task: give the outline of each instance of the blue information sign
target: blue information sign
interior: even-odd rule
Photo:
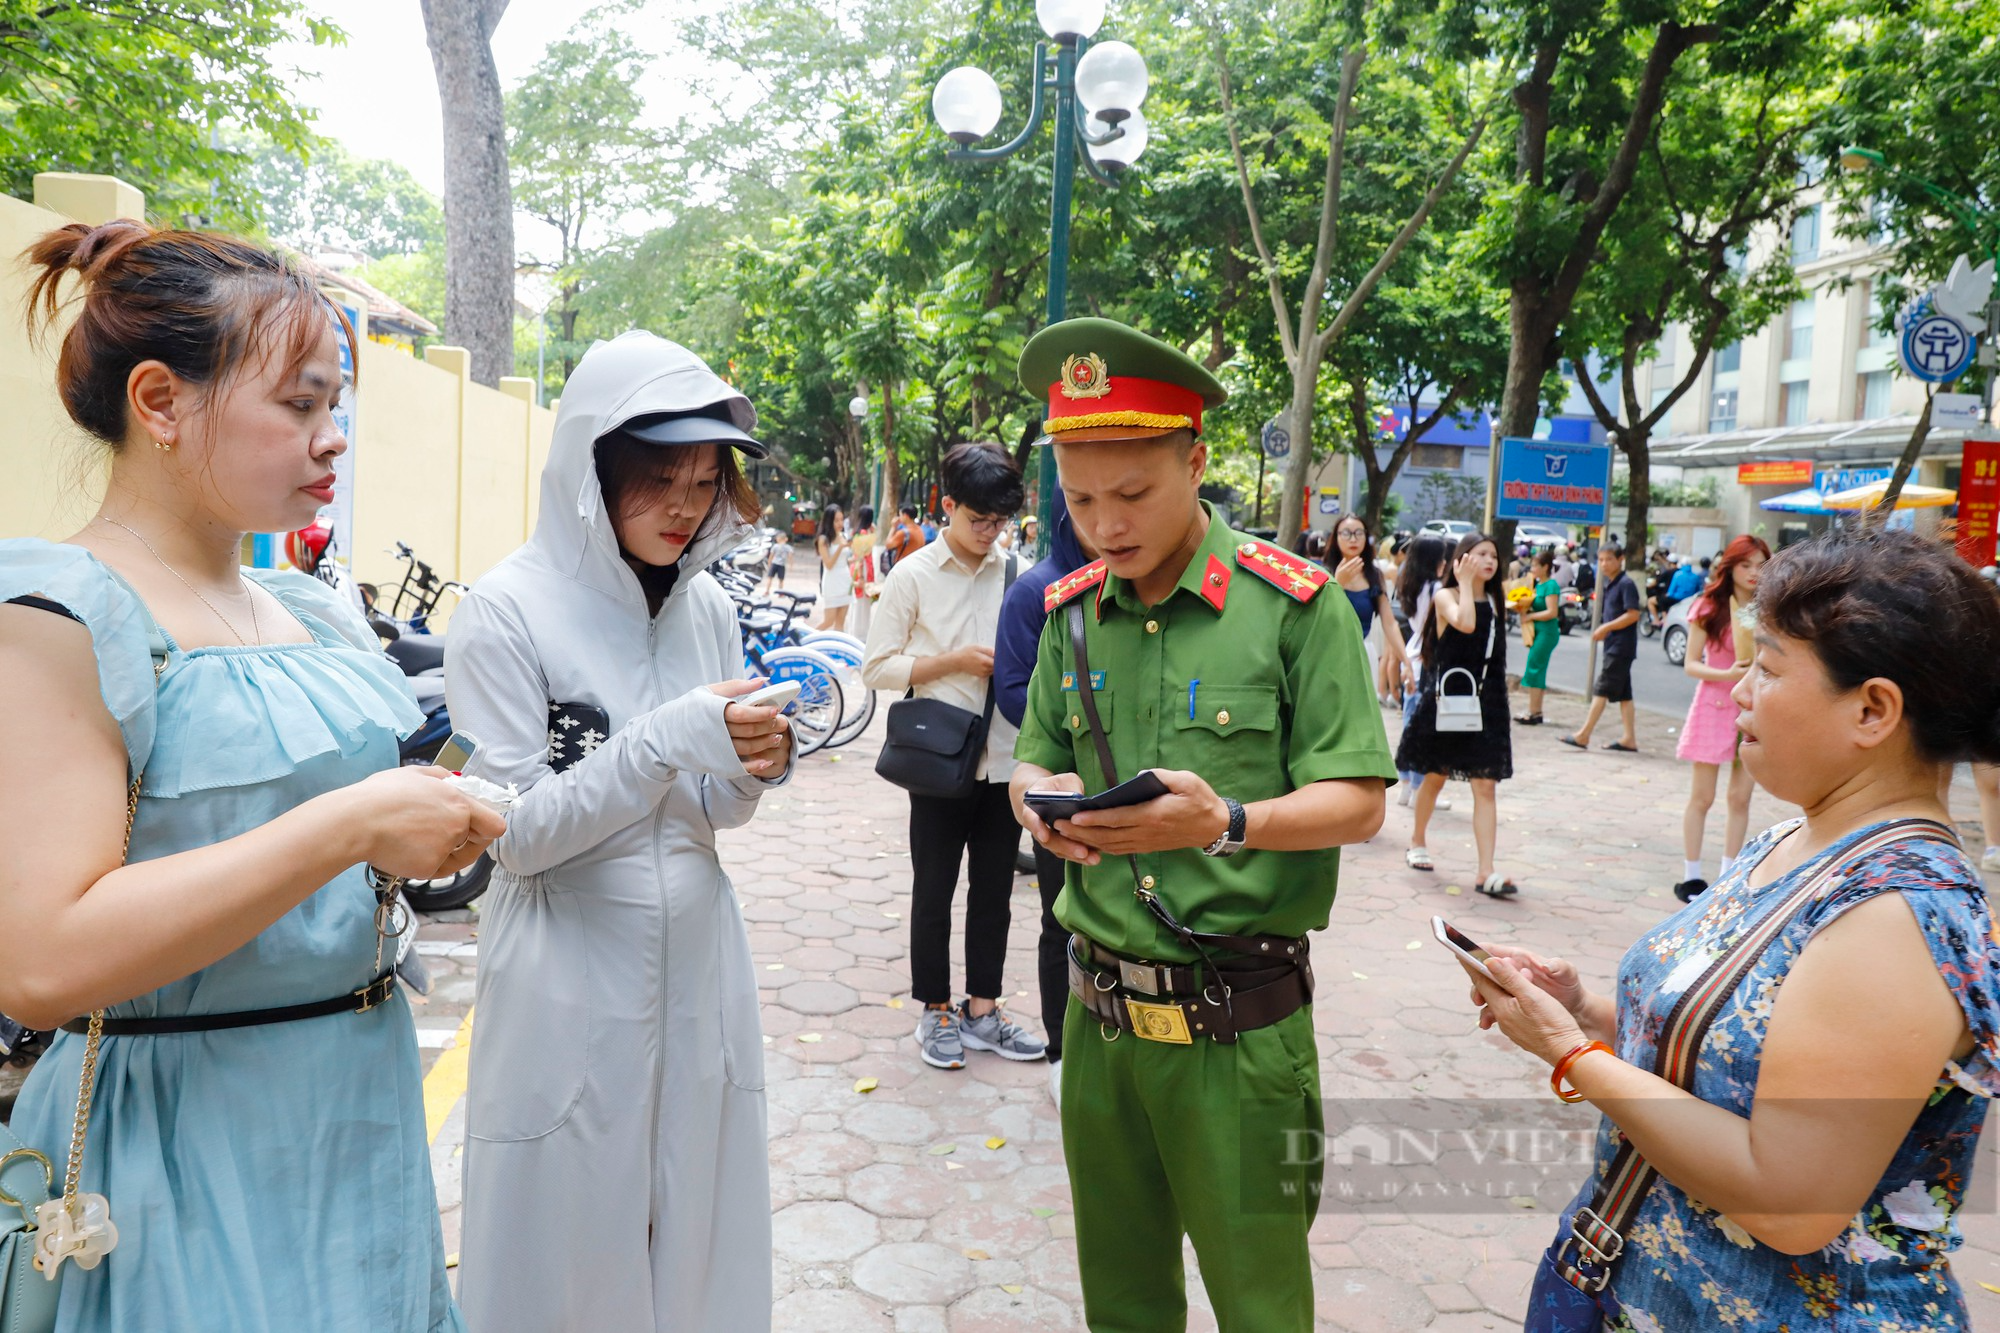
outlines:
[[[1608,520],[1612,461],[1610,445],[1509,437],[1502,440],[1496,518],[1517,520],[1536,519],[1586,526],[1604,526]]]

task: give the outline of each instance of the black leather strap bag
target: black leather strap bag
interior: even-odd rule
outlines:
[[[975,795],[995,701],[994,685],[990,676],[983,709],[979,713],[939,700],[908,695],[892,704],[887,712],[886,737],[875,766],[878,776],[916,795],[952,799]],[[1010,554],[1005,557],[1002,602],[1016,575],[1017,559]]]

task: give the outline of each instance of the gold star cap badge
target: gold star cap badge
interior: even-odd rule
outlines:
[[[1061,394],[1071,400],[1102,398],[1110,393],[1110,379],[1105,361],[1097,353],[1071,354],[1063,363],[1061,374]]]

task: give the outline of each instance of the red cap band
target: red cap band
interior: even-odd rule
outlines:
[[[1048,392],[1049,414],[1043,429],[1053,435],[1069,430],[1108,426],[1133,426],[1160,430],[1188,428],[1200,434],[1203,399],[1199,392],[1168,382],[1129,376],[1105,376],[1107,391],[1098,396],[1072,397],[1064,393],[1064,383],[1051,384]]]

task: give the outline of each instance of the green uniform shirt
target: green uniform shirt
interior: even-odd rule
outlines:
[[[1253,539],[1227,528],[1207,504],[1209,530],[1173,591],[1157,606],[1144,606],[1126,581],[1106,575],[1101,588],[1072,594],[1071,603],[1082,606],[1098,708],[1121,779],[1148,768],[1193,770],[1218,792],[1246,804],[1280,796],[1316,781],[1347,778],[1396,779],[1357,617],[1337,588],[1298,600],[1313,584],[1285,578],[1279,565],[1300,566],[1296,558],[1263,546],[1276,560],[1254,561],[1241,549]],[[1138,872],[1178,920],[1197,933],[1298,935],[1327,926],[1337,884],[1339,849],[1291,852],[1246,849],[1229,858],[1210,858],[1193,848],[1138,856]],[[1076,772],[1092,794],[1107,788],[1076,690],[1067,604],[1048,614],[1015,758],[1059,773]],[[1136,897],[1126,858],[1107,856],[1095,867],[1070,863],[1054,912],[1062,925],[1120,953],[1164,961],[1193,962],[1193,954],[1154,919]],[[1259,570],[1271,569],[1291,592],[1267,582]]]

